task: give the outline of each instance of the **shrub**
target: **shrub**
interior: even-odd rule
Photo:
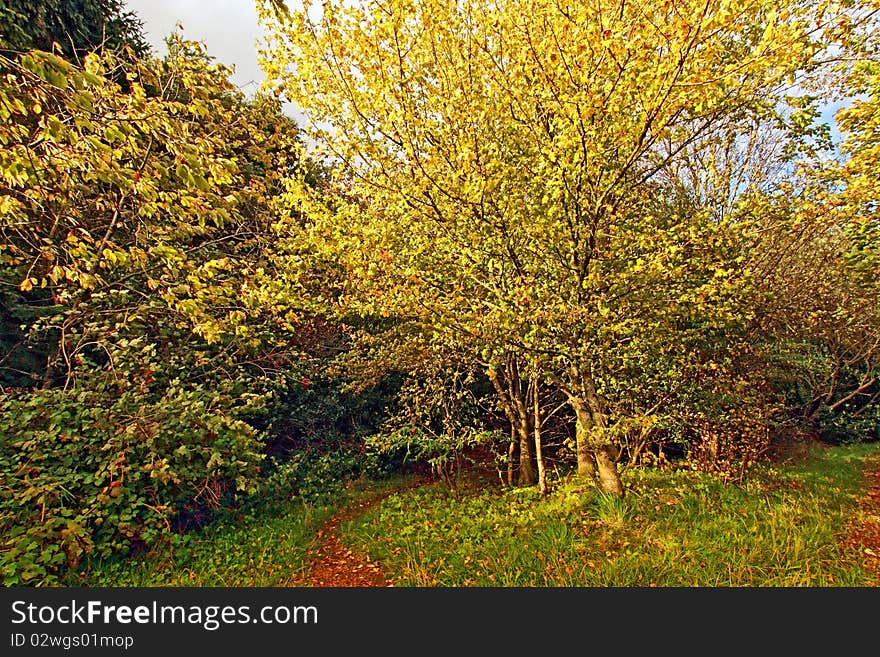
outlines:
[[[164,532],[168,531],[175,516],[195,504],[214,506],[252,488],[262,459],[261,436],[238,416],[259,406],[260,398],[195,387],[185,388],[172,386],[152,401],[133,387],[112,400],[105,391],[50,389],[0,396],[0,469],[6,480],[0,499],[0,530],[3,536],[0,570],[5,586],[51,584],[64,569],[75,567],[84,555],[92,553],[102,557],[150,546]]]

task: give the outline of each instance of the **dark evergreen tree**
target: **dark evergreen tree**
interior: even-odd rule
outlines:
[[[149,47],[144,38],[142,21],[132,12],[126,9],[124,0],[0,0],[0,50],[23,51],[34,48],[49,51],[59,47],[64,57],[75,58],[102,47],[130,49],[137,58],[149,53]]]

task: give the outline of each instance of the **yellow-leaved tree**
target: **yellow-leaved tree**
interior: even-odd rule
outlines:
[[[467,345],[474,359],[496,376],[513,355],[527,372],[561,390],[575,415],[578,472],[596,478],[604,492],[624,494],[615,460],[623,437],[631,427],[650,425],[690,371],[690,354],[719,331],[735,335],[748,319],[739,305],[751,281],[743,247],[751,223],[737,220],[735,201],[758,181],[736,178],[717,154],[743,142],[757,124],[784,116],[785,98],[802,74],[818,67],[823,53],[872,8],[868,2],[796,2],[780,0],[565,2],[561,0],[390,0],[371,2],[307,1],[295,9],[277,0],[258,1],[269,34],[262,58],[271,84],[304,112],[308,141],[335,171],[324,190],[290,181],[286,202],[304,218],[287,226],[297,240],[309,239],[322,258],[331,258],[343,273],[332,299],[343,312],[382,318],[444,344]],[[697,182],[712,198],[700,197],[677,176],[684,163],[700,162]],[[760,148],[737,166],[759,168]]]

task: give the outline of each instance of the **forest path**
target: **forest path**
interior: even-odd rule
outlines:
[[[429,480],[419,476],[415,481],[405,486],[389,490],[375,497],[362,500],[341,510],[324,522],[317,532],[318,543],[310,552],[310,568],[301,581],[294,585],[310,587],[390,587],[394,584],[386,577],[379,566],[365,555],[352,550],[341,542],[339,527],[344,523],[357,517],[393,494],[426,484]]]
[[[867,566],[874,576],[875,585],[880,586],[880,458],[873,458],[866,465],[867,492],[861,501],[862,514],[859,523],[852,523],[848,539],[860,547],[866,556]]]

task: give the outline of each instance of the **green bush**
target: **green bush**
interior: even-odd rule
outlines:
[[[210,391],[196,386],[185,389],[172,384],[163,394],[150,399],[133,387],[112,398],[107,391],[50,389],[0,396],[0,471],[5,481],[0,498],[0,531],[3,535],[0,568],[4,586],[53,584],[59,573],[78,564],[83,555],[107,556],[149,546],[170,529],[175,517],[193,505],[218,506],[243,491],[252,490],[260,470],[262,439],[259,433],[237,416],[254,411],[261,398],[227,394],[215,388]]]
[[[249,498],[247,505],[264,505],[275,497],[297,497],[310,504],[329,502],[342,491],[345,482],[362,474],[359,459],[356,452],[345,449],[341,449],[326,453],[312,452],[301,452],[282,462],[275,459],[269,462],[267,470],[270,470],[260,482],[257,492]]]
[[[504,442],[503,437],[498,431],[464,426],[454,433],[435,433],[416,426],[410,426],[375,434],[365,439],[367,454],[377,461],[384,459],[391,462],[398,461],[402,463],[424,463],[430,466],[435,474],[447,479],[457,474],[466,463],[476,463],[470,455],[481,448],[491,448]]]

